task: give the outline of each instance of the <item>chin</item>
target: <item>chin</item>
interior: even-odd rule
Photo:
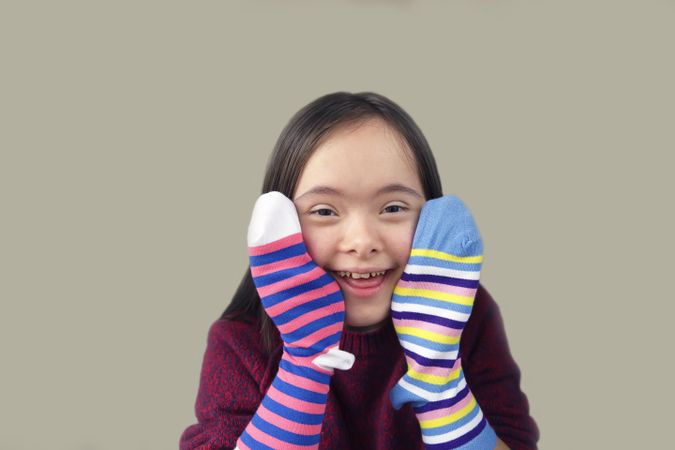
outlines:
[[[345,325],[352,327],[366,327],[378,324],[390,317],[390,310],[391,304],[389,302],[381,307],[373,308],[368,311],[355,311],[349,301],[345,298],[345,310],[346,314],[345,319]]]

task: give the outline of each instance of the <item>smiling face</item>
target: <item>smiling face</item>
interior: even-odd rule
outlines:
[[[303,169],[293,196],[308,252],[316,263],[335,277],[344,295],[346,312],[345,323],[351,327],[369,327],[379,324],[388,317],[394,288],[401,276],[407,262],[417,221],[425,200],[422,186],[410,151],[397,137],[396,132],[380,120],[373,119],[359,125],[339,128],[331,133],[315,150]],[[341,276],[340,272],[357,272],[350,277]],[[373,276],[365,273],[386,272]]]

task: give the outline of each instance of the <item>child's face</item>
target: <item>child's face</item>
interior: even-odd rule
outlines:
[[[309,254],[319,266],[335,277],[345,297],[346,324],[355,327],[365,327],[379,323],[388,316],[394,287],[400,278],[407,262],[417,221],[425,200],[422,186],[413,161],[408,149],[396,139],[395,132],[381,121],[372,120],[356,128],[338,129],[316,149],[303,169],[293,198],[300,220],[302,231]],[[387,271],[371,279],[349,280],[340,276],[338,271],[354,271],[359,273]],[[379,191],[391,185],[403,186],[409,190]],[[320,187],[332,188],[335,192],[322,191],[310,192]]]

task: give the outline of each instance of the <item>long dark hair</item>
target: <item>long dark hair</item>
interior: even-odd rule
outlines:
[[[267,165],[261,194],[277,190],[292,199],[300,174],[312,153],[327,136],[339,126],[362,123],[371,119],[381,119],[399,133],[414,157],[426,200],[443,196],[440,178],[433,155],[424,135],[410,116],[398,105],[384,96],[370,92],[355,93],[337,92],[320,97],[299,110],[290,120],[279,136]],[[269,317],[265,312],[253,282],[249,266],[229,305],[221,315],[221,319],[238,320],[247,317],[257,321],[264,349],[271,354],[280,340],[278,331]]]

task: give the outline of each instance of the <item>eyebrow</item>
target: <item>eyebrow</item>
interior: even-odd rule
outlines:
[[[387,193],[393,193],[395,192],[404,193],[423,199],[422,195],[414,189],[398,183],[394,183],[383,187],[377,191],[375,195],[378,196]],[[308,195],[334,195],[344,197],[344,193],[334,188],[328,186],[320,185],[307,191],[301,195],[295,198],[296,201]]]

